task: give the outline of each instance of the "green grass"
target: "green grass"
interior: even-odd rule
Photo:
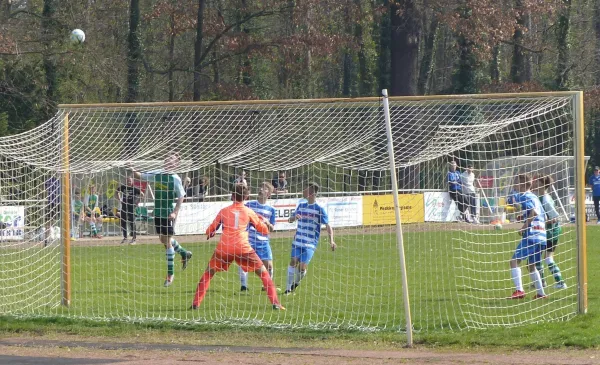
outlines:
[[[11,314],[0,321],[1,327],[7,336],[16,332],[73,333],[83,336],[103,336],[129,339],[142,338],[151,341],[157,332],[175,333],[186,332],[190,341],[208,331],[213,341],[240,344],[256,341],[267,341],[274,330],[278,341],[292,345],[299,338],[313,340],[321,346],[343,346],[350,343],[368,347],[375,341],[384,346],[394,346],[405,342],[405,336],[397,331],[405,325],[398,258],[394,237],[390,235],[361,235],[337,235],[340,249],[333,254],[320,247],[310,265],[308,274],[295,296],[281,298],[288,311],[280,313],[271,310],[257,278],[251,278],[252,293],[240,296],[236,265],[227,273],[218,273],[199,311],[188,311],[198,279],[214,248],[214,244],[198,243],[184,245],[194,252],[194,259],[185,273],[176,268],[176,281],[171,288],[161,288],[164,277],[164,250],[158,245],[73,247],[73,284],[72,305],[67,309],[60,305],[60,277],[55,277],[60,261],[58,249],[42,250],[27,249],[23,252],[7,248],[0,252],[0,262],[3,266],[0,293],[2,312]],[[575,284],[565,291],[552,291],[549,301],[508,301],[502,297],[510,294],[511,283],[506,263],[515,246],[508,231],[502,236],[477,236],[464,231],[406,233],[405,242],[416,344],[434,346],[504,346],[522,348],[596,347],[600,345],[600,319],[594,311],[600,303],[600,291],[594,284],[600,268],[600,250],[595,243],[600,241],[600,227],[590,226],[588,230],[588,293],[590,314],[575,316],[577,308]],[[574,284],[576,254],[571,230],[567,230],[557,259],[564,267],[565,276]],[[283,284],[289,253],[289,239],[273,240],[276,267],[275,282]],[[508,329],[493,324],[512,324],[532,323]],[[449,331],[467,327],[489,327],[484,330]],[[374,333],[354,331],[358,328],[381,330]],[[82,317],[94,319],[81,322]]]

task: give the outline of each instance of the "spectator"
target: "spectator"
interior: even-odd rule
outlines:
[[[89,194],[85,196],[84,203],[84,207],[85,215],[84,220],[90,224],[91,232],[91,237],[101,239],[102,237],[101,233],[102,225],[102,218],[101,211],[98,205],[99,203],[99,197],[96,193],[95,185],[89,185]]]
[[[595,166],[593,175],[589,179],[588,185],[592,190],[592,194],[595,212],[597,219],[597,224],[600,224],[600,166]]]
[[[136,243],[135,211],[135,210],[143,193],[140,189],[134,186],[133,178],[129,177],[127,180],[127,185],[122,185],[117,189],[119,201],[121,203],[120,220],[123,236],[122,244],[126,243],[128,235],[128,224],[132,234],[132,238],[130,242],[132,245]]]
[[[287,187],[286,172],[282,171],[278,173],[278,178],[273,179],[272,182],[273,187],[274,186],[276,194],[277,193],[286,193],[288,192]]]
[[[236,185],[240,184],[244,186],[248,187],[248,184],[246,178],[246,174],[245,170],[241,170],[240,174],[238,176],[234,181],[234,185]]]
[[[200,180],[198,187],[198,194],[199,201],[203,201],[205,196],[208,195],[209,179],[207,176],[203,176]]]
[[[474,186],[475,180],[475,176],[473,172],[473,165],[469,164],[464,172],[462,173],[461,178],[463,201],[464,204],[469,207],[470,213],[472,223],[479,224],[477,217],[476,202],[476,191]],[[469,213],[465,208],[466,213]]]
[[[464,214],[464,205],[462,195],[461,175],[459,171],[457,171],[457,165],[455,161],[451,161],[449,164],[449,170],[447,174],[448,190],[450,198],[455,202],[460,213],[460,220],[465,220],[468,222],[467,218]]]
[[[183,186],[186,193],[186,198],[190,198],[194,196],[193,189],[193,188],[191,185],[191,178],[186,176],[183,182]]]
[[[44,247],[48,246],[48,240],[54,238],[53,227],[57,222],[60,217],[59,216],[61,199],[61,186],[60,182],[56,177],[52,176],[47,180],[45,182],[45,188],[47,195],[47,204],[45,213],[46,215],[45,220],[45,224]]]
[[[84,206],[81,196],[81,192],[79,188],[74,188],[71,211],[72,209],[72,222],[71,227],[72,231],[71,238],[75,239],[79,237],[79,223],[82,218],[82,214]]]

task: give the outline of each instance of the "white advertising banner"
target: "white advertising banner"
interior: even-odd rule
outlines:
[[[232,204],[228,200],[223,202],[197,202],[183,203],[179,212],[175,226],[175,231],[176,235],[204,234],[209,225],[210,225],[220,210],[225,207]]]
[[[585,204],[587,209],[589,205],[593,207],[593,198],[592,191],[587,189],[586,188],[585,195]],[[575,206],[575,190],[573,189],[569,189],[569,204],[573,206]]]
[[[344,227],[361,226],[363,223],[363,207],[362,196],[350,196],[346,197],[331,197],[322,199],[319,203],[325,204],[325,208],[329,218],[329,222],[332,227]]]
[[[24,240],[25,213],[25,206],[0,206],[0,240]]]
[[[275,229],[276,231],[283,230],[292,230],[296,228],[296,223],[288,223],[288,218],[294,215],[297,205],[301,202],[306,200],[304,199],[276,199],[268,201],[268,204],[274,207],[276,212],[276,220]]]
[[[425,221],[434,222],[447,222],[456,221],[459,213],[457,206],[451,199],[448,192],[425,192],[424,195]]]
[[[232,204],[229,200],[222,202],[201,202],[183,203],[176,222],[175,229],[176,235],[204,234],[206,230],[219,211],[219,210]],[[345,227],[358,226],[362,225],[363,214],[362,213],[362,196],[320,198],[316,201],[325,208],[329,218],[330,224],[334,227]],[[289,216],[294,215],[296,206],[305,199],[274,199],[267,203],[275,208],[276,216],[275,230],[279,231],[296,229],[296,223],[288,223]]]

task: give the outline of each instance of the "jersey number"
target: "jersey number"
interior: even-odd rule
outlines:
[[[234,228],[237,229],[239,228],[239,221],[240,213],[239,211],[235,211],[233,212],[234,216]]]

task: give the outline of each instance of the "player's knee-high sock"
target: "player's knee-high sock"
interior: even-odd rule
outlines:
[[[92,235],[96,235],[97,233],[97,231],[96,226],[94,222],[89,222]]]
[[[241,284],[241,286],[247,287],[247,281],[248,273],[247,273],[240,267],[238,267],[239,271],[239,275]]]
[[[291,288],[294,283],[294,278],[296,270],[297,269],[293,266],[289,266],[288,269],[287,281],[286,290],[291,290]]]
[[[539,272],[536,270],[532,271],[534,272],[530,272],[530,277],[532,281],[535,285],[536,289],[538,295],[545,295],[543,287],[541,278]]]
[[[552,257],[548,257],[545,259],[551,273],[553,274],[554,278],[557,283],[562,283],[563,279],[559,268],[554,261]]]
[[[169,248],[166,250],[167,266],[167,275],[171,277],[174,273],[174,260],[175,252],[173,248]]]
[[[197,307],[202,302],[207,291],[210,285],[210,282],[214,274],[209,271],[205,271],[199,283],[198,284],[197,288],[193,302],[193,306]]]
[[[171,238],[170,242],[175,252],[179,253],[182,257],[185,257],[187,252],[174,238]]]
[[[535,265],[536,268],[539,273],[541,279],[543,284],[545,282],[544,271],[543,262],[539,261],[541,262],[536,262]]]
[[[280,305],[278,298],[276,288],[269,274],[266,270],[263,271],[261,271],[259,275],[263,283],[263,286],[266,290],[267,295],[272,304]]]
[[[515,285],[516,290],[521,291],[523,291],[522,281],[521,274],[521,269],[522,268],[519,267],[515,268],[511,268],[511,277]]]
[[[307,270],[301,270],[298,266],[297,271],[297,279],[296,283],[299,284],[304,277],[306,276]]]

